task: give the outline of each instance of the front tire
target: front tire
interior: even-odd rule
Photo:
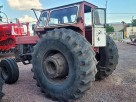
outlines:
[[[6,58],[8,59],[3,59],[0,63],[0,67],[2,72],[1,73],[2,78],[5,82],[7,84],[12,84],[16,82],[18,80],[19,76],[19,69],[17,64],[15,60],[10,58]]]
[[[84,92],[90,88],[90,84],[95,80],[95,75],[97,71],[96,67],[96,63],[95,54],[91,47],[91,45],[87,42],[85,38],[78,33],[72,30],[61,28],[63,29],[56,29],[52,31],[47,32],[43,37],[37,44],[34,50],[33,59],[32,64],[33,62],[34,73],[42,91],[45,92],[46,96],[59,101],[67,101],[79,98]]]
[[[105,47],[101,47],[99,50],[99,54],[96,55],[96,59],[98,60],[97,69],[98,71],[96,75],[96,80],[101,80],[107,77],[112,74],[114,70],[115,70],[118,63],[118,57],[119,59],[118,50],[115,43],[111,37],[107,35],[107,46]]]

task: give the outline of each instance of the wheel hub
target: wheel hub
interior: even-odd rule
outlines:
[[[64,57],[61,53],[56,53],[58,54],[55,54],[46,58],[44,62],[44,67],[46,72],[49,77],[53,79],[54,78],[66,76],[67,72],[67,65],[66,61]]]

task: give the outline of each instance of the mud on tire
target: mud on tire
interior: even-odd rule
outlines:
[[[115,43],[112,38],[107,35],[107,45],[106,47],[102,47],[98,50],[100,51],[99,54],[100,52],[99,56],[97,53],[96,58],[98,60],[97,69],[98,71],[96,75],[96,80],[101,80],[107,77],[112,74],[114,70],[115,70],[118,63],[118,57],[119,59],[118,50]]]
[[[46,96],[51,98],[54,100],[63,101],[67,101],[75,99],[81,97],[84,92],[90,88],[90,86],[95,79],[95,75],[97,71],[96,67],[96,63],[95,54],[91,46],[83,36],[73,30],[67,29],[61,28],[63,29],[57,29],[50,31],[47,32],[36,45],[34,51],[32,63],[33,64],[34,72],[36,79],[40,86],[42,91],[45,92]],[[55,63],[56,60],[59,64]]]

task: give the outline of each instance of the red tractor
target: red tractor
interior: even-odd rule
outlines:
[[[9,24],[9,19],[8,19],[6,14],[4,12],[0,11],[0,53],[9,53],[13,52],[14,47],[15,49],[16,44],[15,39],[16,37],[25,36],[30,36],[29,27],[29,23],[20,23],[19,20],[15,19],[17,20],[13,20],[15,21],[14,23],[12,19]],[[4,16],[5,16],[5,18],[3,17]],[[3,14],[3,16],[2,15]]]
[[[12,23],[0,24],[0,53],[8,53],[13,52],[13,48],[14,49],[16,44],[15,39],[16,37],[23,36],[29,36],[30,34],[28,29],[29,23],[19,23],[19,21],[15,23]],[[27,32],[24,31],[24,26],[23,28],[24,24],[26,26]]]
[[[58,7],[44,10],[39,10],[41,13],[34,31],[38,35],[25,37],[17,37],[16,40],[17,47],[16,48],[16,53],[17,59],[20,59],[24,64],[28,64],[32,63],[33,67],[34,77],[37,81],[37,84],[45,94],[47,96],[54,100],[63,101],[65,102],[76,99],[80,97],[90,88],[93,81],[97,80],[101,80],[109,76],[115,70],[118,63],[118,51],[116,46],[114,42],[106,33],[105,27],[106,25],[106,10],[102,8],[97,8],[99,7],[87,2],[84,1],[76,3]],[[4,80],[8,83],[13,83],[17,81],[19,74],[17,65],[14,60],[9,59],[5,59],[0,62],[2,68],[3,76],[6,76]],[[33,9],[34,13],[37,10]]]

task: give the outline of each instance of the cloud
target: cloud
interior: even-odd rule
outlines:
[[[30,16],[26,15],[22,16],[24,17],[19,18],[19,21],[22,22],[36,22],[38,20]]]
[[[40,0],[7,0],[10,7],[14,9],[21,10],[30,10],[31,8],[42,9],[42,3],[41,5]]]

